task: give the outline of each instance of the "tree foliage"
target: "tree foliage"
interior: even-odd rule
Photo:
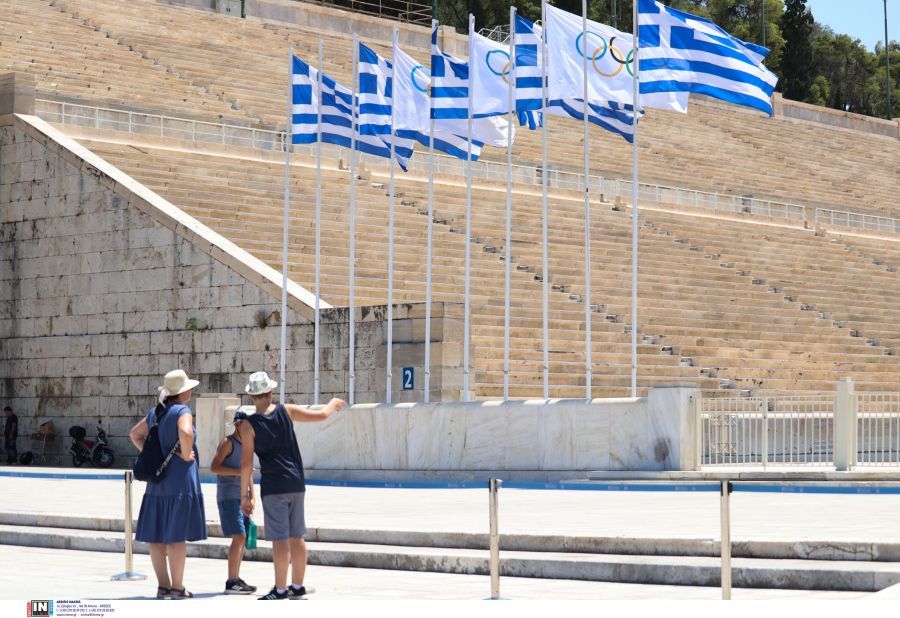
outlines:
[[[887,112],[885,85],[887,78],[883,45],[878,46],[875,53],[867,51],[859,40],[833,31],[815,22],[804,0],[661,0],[665,5],[709,19],[739,39],[766,46],[771,50],[764,64],[779,76],[778,90],[787,98],[870,115],[885,116]],[[509,5],[514,4],[520,14],[531,20],[540,20],[541,0],[516,0],[512,3],[500,0],[440,0],[437,5],[438,20],[463,32],[467,31],[469,13],[474,14],[476,30],[509,24]],[[632,28],[632,0],[588,0],[588,18],[630,32]],[[891,41],[890,56],[893,117],[900,115],[900,44]],[[575,14],[581,15],[582,0],[552,0],[553,5]]]

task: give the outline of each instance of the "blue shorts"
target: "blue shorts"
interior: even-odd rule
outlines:
[[[229,537],[236,535],[246,535],[249,519],[241,512],[241,500],[226,500],[217,502],[223,535]]]

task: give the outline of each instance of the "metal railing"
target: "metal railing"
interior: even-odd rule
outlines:
[[[815,217],[817,225],[872,231],[893,234],[900,234],[900,219],[828,209],[817,208]]]
[[[856,393],[839,383],[837,394],[826,393],[789,397],[711,398],[701,400],[697,421],[700,466],[837,466],[841,469],[863,466],[900,467],[900,393]]]
[[[334,7],[361,13],[373,15],[421,25],[430,26],[432,17],[432,7],[431,3],[402,0],[302,0],[308,3]]]
[[[900,393],[859,393],[857,397],[857,464],[863,466],[900,466]]]
[[[191,142],[278,152],[285,151],[285,132],[123,110],[41,99],[35,99],[36,114],[48,122],[138,135],[185,140]],[[652,203],[658,206],[708,211],[724,214],[747,214],[797,224],[809,220],[806,206],[749,196],[733,195],[642,182],[638,190],[641,203]],[[815,207],[815,220],[817,224],[900,234],[900,219],[895,219]],[[632,184],[630,180],[591,175],[589,179],[592,194],[609,201],[621,200],[630,204],[632,196]],[[584,191],[584,174],[551,168],[548,172],[548,187],[557,190]],[[506,183],[506,163],[486,160],[472,162],[472,179],[481,181]],[[513,165],[513,179],[515,183],[537,187],[542,185],[543,169],[539,166]],[[435,173],[465,177],[466,161],[437,153],[434,159]],[[423,174],[427,173],[429,163],[425,157],[410,159],[409,170]],[[360,153],[360,161],[371,167],[385,167],[386,159]],[[323,155],[333,158],[345,156],[345,149],[323,143]],[[315,156],[315,145],[295,145],[293,151]]]
[[[700,451],[698,460],[702,466],[831,466],[834,461],[834,396],[829,394],[772,398],[765,397],[721,398],[702,399],[698,422]]]
[[[284,131],[274,131],[248,127],[171,117],[146,113],[82,105],[43,99],[35,99],[35,113],[47,122],[103,130],[123,132],[133,135],[176,139],[206,144],[213,144],[267,151],[284,152]]]
[[[483,28],[477,33],[489,39],[503,44],[507,44],[510,38],[510,27],[508,23],[495,26],[494,28]]]

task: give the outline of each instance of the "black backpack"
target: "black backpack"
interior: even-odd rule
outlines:
[[[158,432],[159,423],[168,411],[167,407],[162,404],[158,404],[155,410],[153,425],[149,428],[149,433],[142,450],[136,459],[133,468],[133,472],[135,480],[153,483],[160,482],[169,463],[174,454],[180,449],[178,441],[168,453],[164,455]]]

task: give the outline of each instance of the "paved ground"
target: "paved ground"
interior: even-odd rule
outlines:
[[[551,534],[615,537],[713,539],[720,537],[719,493],[675,492],[518,490],[502,489],[500,496],[500,533]],[[900,495],[832,495],[785,493],[737,493],[732,496],[732,538],[736,541],[871,541],[900,543],[900,530],[897,526]],[[488,532],[488,494],[486,489],[400,489],[309,486],[306,498],[307,524],[311,527],[456,532]],[[12,478],[0,476],[0,512],[54,513],[117,518],[124,517],[123,481]],[[214,484],[203,484],[208,520],[218,521]],[[144,484],[133,484],[135,517],[139,510]],[[32,472],[78,472],[71,469],[28,469]],[[0,472],[23,470],[2,466]]]
[[[717,539],[719,534],[718,493],[503,490],[500,498],[501,532],[613,537]],[[900,542],[897,524],[900,495],[834,495],[759,493],[735,493],[732,504],[733,540],[808,540]],[[309,486],[306,516],[310,527],[487,533],[488,529],[487,489],[400,489]],[[109,582],[109,576],[125,569],[122,555],[0,545],[0,564],[16,567],[5,569],[0,599],[42,598],[145,599],[156,589],[147,555],[135,555],[135,569],[151,576],[147,582]],[[312,599],[482,599],[489,595],[488,577],[311,566],[307,581],[318,589]],[[122,481],[18,478],[0,476],[0,511],[122,518],[124,486]],[[515,599],[671,599],[714,600],[720,597],[719,589],[505,578],[502,585],[502,596]],[[218,594],[224,583],[225,561],[190,558],[186,582],[200,597],[222,599]],[[900,594],[886,591],[879,594],[735,589],[734,599],[835,599],[900,598]],[[245,563],[243,576],[262,590],[272,586],[271,566],[266,563]],[[218,521],[214,485],[204,485],[208,520]],[[144,484],[134,484],[134,511],[138,512]],[[66,470],[29,468],[28,472],[77,472]]]
[[[124,571],[123,557],[117,554],[0,546],[0,564],[15,564],[15,569],[5,570],[0,598],[16,598],[149,599],[155,594],[155,583],[148,555],[134,555],[135,571],[149,575],[147,581],[127,582],[110,582],[110,576]],[[476,600],[488,597],[490,593],[489,577],[476,576],[309,566],[306,581],[317,589],[309,600]],[[501,581],[501,595],[508,599],[643,600],[679,599],[684,600],[715,600],[721,598],[718,588],[634,585],[560,580],[527,579],[504,577]],[[224,561],[189,557],[186,568],[185,584],[201,599],[224,599],[245,602],[256,597],[219,595],[224,584],[226,566]],[[825,592],[735,589],[732,597],[737,600],[792,600],[797,599],[820,600],[861,599],[872,595],[856,592]],[[272,564],[248,562],[242,566],[242,578],[266,592],[273,582]]]

